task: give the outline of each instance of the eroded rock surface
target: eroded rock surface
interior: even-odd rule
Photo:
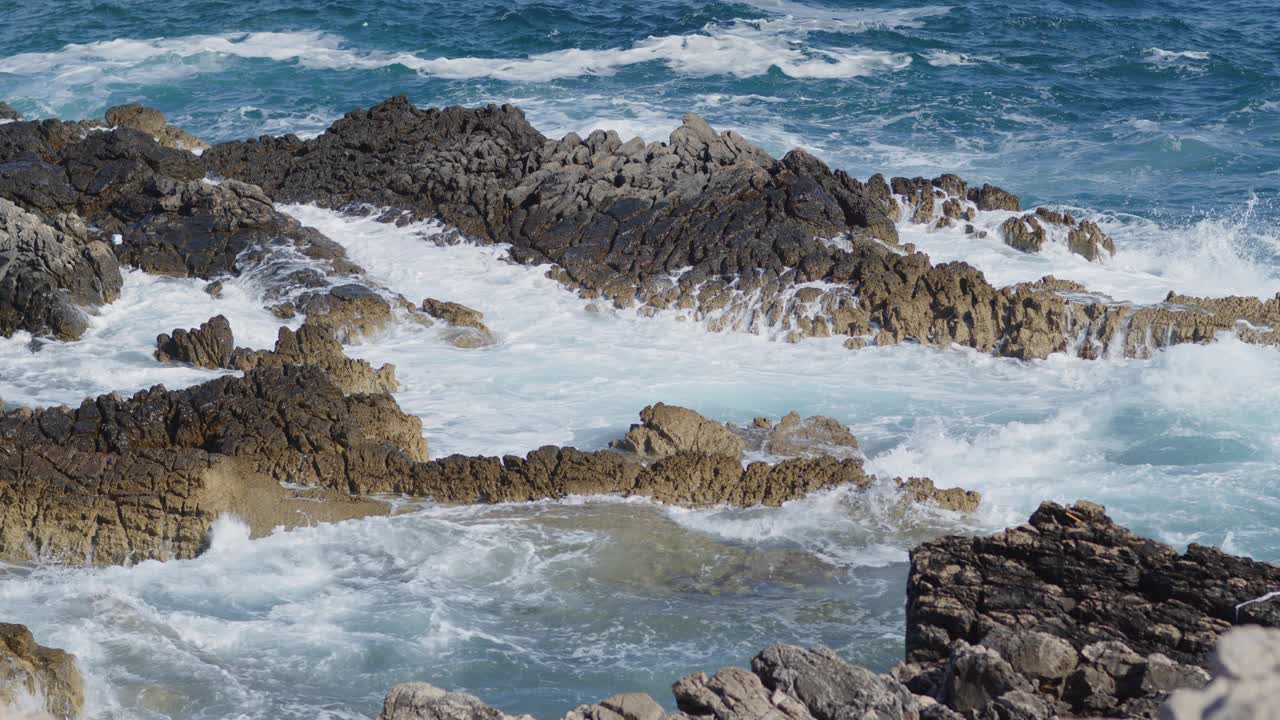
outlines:
[[[158,110],[137,104],[128,104],[110,108],[104,113],[108,126],[129,128],[143,132],[154,137],[157,142],[166,147],[191,151],[208,149],[209,145],[203,141],[176,127],[167,124],[163,113]]]
[[[226,316],[216,315],[195,329],[176,329],[170,334],[162,334],[157,337],[155,356],[160,362],[174,362],[190,364],[196,367],[211,369],[219,369],[228,367],[235,346],[233,333]]]
[[[492,345],[495,341],[492,331],[483,323],[483,313],[458,303],[428,298],[421,303],[422,312],[443,322],[452,329],[447,336],[449,341],[454,345],[461,348],[472,348]]]
[[[1027,524],[984,538],[947,537],[923,544],[913,551],[907,606],[907,669],[902,676],[915,691],[934,695],[956,710],[980,712],[1009,693],[1019,693],[1007,703],[1043,704],[1055,714],[1149,717],[1173,689],[1203,686],[1213,645],[1234,623],[1280,624],[1280,599],[1262,599],[1280,585],[1280,568],[1193,544],[1181,555],[1166,545],[1137,536],[1110,520],[1100,506],[1081,501],[1071,508],[1044,502]]]
[[[642,410],[640,414],[641,423],[633,425],[624,437],[611,443],[612,447],[634,453],[648,459],[662,458],[686,451],[723,456],[740,460],[743,454],[745,443],[724,424],[709,420],[695,411],[682,407],[658,403]]]
[[[525,263],[555,263],[551,276],[583,295],[648,314],[669,310],[701,321],[711,329],[771,333],[786,339],[848,335],[850,347],[911,341],[939,345],[957,344],[1011,357],[1036,359],[1067,350],[1088,359],[1112,352],[1135,356],[1177,342],[1208,342],[1219,331],[1238,330],[1251,342],[1280,343],[1280,334],[1262,320],[1280,310],[1280,299],[1242,315],[1189,298],[1190,313],[1166,305],[1142,310],[1086,298],[1033,283],[997,289],[964,262],[933,265],[925,255],[898,247],[894,220],[906,211],[915,222],[962,223],[976,211],[1021,211],[1017,197],[994,186],[970,187],[957,176],[857,180],[798,149],[776,160],[732,132],[717,133],[696,116],[687,116],[667,143],[624,142],[612,132],[550,140],[539,133],[511,106],[421,110],[398,96],[369,109],[351,112],[316,139],[264,138],[215,146],[201,158],[211,173],[255,183],[278,201],[307,202],[356,211],[388,207],[384,220],[439,219],[477,240],[512,243],[512,258]],[[1073,221],[1060,227],[1072,250],[1095,258],[1112,247],[1096,226]]]
[[[261,368],[293,366],[311,366],[320,368],[326,373],[330,381],[345,393],[390,393],[399,389],[394,365],[386,364],[379,368],[373,368],[366,360],[349,358],[336,339],[332,325],[314,322],[310,317],[296,332],[284,326],[279,329],[275,348],[270,351],[257,351],[238,347],[230,355],[225,366],[247,372]]]
[[[80,716],[84,703],[82,680],[73,656],[59,649],[48,648],[37,644],[28,628],[19,624],[0,623],[0,717],[31,717],[35,720],[63,720]]]

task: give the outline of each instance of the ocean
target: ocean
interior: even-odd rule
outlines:
[[[85,673],[91,719],[373,718],[389,686],[411,678],[473,693],[505,710],[555,719],[575,705],[634,689],[669,703],[669,683],[692,671],[744,664],[768,643],[828,644],[849,659],[885,671],[901,658],[907,550],[922,540],[950,532],[991,532],[1023,521],[1041,500],[1093,499],[1134,530],[1180,547],[1193,542],[1280,562],[1280,353],[1225,337],[1211,346],[1178,346],[1144,359],[1014,361],[957,349],[909,345],[849,351],[833,338],[791,344],[763,335],[717,333],[670,315],[647,318],[582,301],[533,268],[506,263],[503,247],[431,243],[444,228],[428,223],[399,227],[307,206],[282,208],[333,238],[380,283],[407,296],[451,299],[481,310],[500,343],[477,351],[450,347],[436,329],[407,324],[347,348],[351,355],[397,365],[400,406],[422,418],[433,455],[522,453],[548,443],[595,449],[622,435],[644,405],[667,401],[734,423],[793,411],[837,417],[857,434],[873,473],[924,476],[984,493],[978,514],[901,513],[884,493],[824,492],[779,508],[685,510],[605,498],[487,507],[418,506],[407,514],[295,530],[252,541],[234,517],[218,522],[210,552],[196,560],[96,569],[30,565],[0,567],[0,620],[28,624],[42,643],[75,652]],[[211,142],[270,134],[316,135],[345,112],[403,93],[420,106],[512,102],[547,136],[605,128],[660,141],[691,111],[778,154],[798,145],[856,176],[957,174],[1096,221],[1117,241],[1117,256],[1096,264],[1057,250],[1027,256],[995,241],[903,224],[898,230],[937,261],[967,260],[1000,286],[1053,274],[1130,303],[1158,302],[1169,292],[1274,296],[1280,286],[1280,14],[1271,2],[978,2],[934,5],[766,0],[744,3],[407,2],[0,2],[0,98],[30,117],[99,117],[109,105],[138,101],[164,110],[171,122]],[[216,372],[157,364],[151,356],[155,335],[226,314],[241,346],[270,347],[278,326],[252,276],[231,281],[215,303],[196,281],[127,273],[122,299],[100,310],[83,340],[31,349],[27,334],[0,340],[0,397],[9,405],[77,404],[85,395],[202,383]]]

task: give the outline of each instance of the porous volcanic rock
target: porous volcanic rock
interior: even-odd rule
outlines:
[[[933,265],[925,254],[899,249],[894,221],[903,211],[894,193],[906,198],[910,217],[919,222],[960,221],[973,211],[1021,211],[1017,197],[995,186],[969,187],[957,176],[857,180],[798,149],[776,160],[732,132],[716,133],[697,116],[687,116],[667,143],[624,142],[614,133],[599,131],[584,139],[572,134],[558,141],[541,136],[514,107],[419,109],[397,96],[367,110],[352,111],[317,138],[269,137],[215,146],[200,158],[211,173],[257,184],[278,201],[307,202],[359,212],[385,207],[384,220],[438,219],[476,240],[511,243],[513,259],[529,264],[554,263],[551,276],[582,295],[646,313],[679,312],[715,329],[773,333],[787,340],[842,335],[854,346],[911,341],[944,346],[952,343],[1025,360],[1071,350],[1088,359],[1113,352],[1135,357],[1176,342],[1207,342],[1219,331],[1239,330],[1249,342],[1280,343],[1277,327],[1220,309],[1188,313],[1161,305],[1141,309],[1067,294],[1032,283],[997,289],[965,262]],[[1094,229],[1079,223],[1066,231],[1069,246],[1087,255],[1110,249]],[[1245,319],[1256,329],[1236,326]]]
[[[164,114],[158,110],[135,103],[112,107],[106,111],[105,118],[108,126],[129,128],[143,132],[154,137],[157,142],[166,147],[190,151],[207,149],[209,145],[198,138],[176,127],[166,124]]]
[[[20,713],[17,717],[29,717],[25,712],[33,709],[26,704],[35,703],[52,720],[79,717],[84,703],[82,680],[73,656],[59,649],[48,648],[37,644],[28,628],[19,624],[0,623],[0,715],[11,717],[6,712]]]
[[[1149,717],[1173,689],[1202,687],[1215,641],[1235,623],[1280,624],[1280,600],[1267,595],[1280,585],[1280,568],[1193,544],[1181,555],[1166,545],[1141,537],[1114,523],[1100,506],[1082,501],[1071,507],[1044,502],[1027,524],[987,537],[945,537],[914,549],[907,593],[907,666],[901,676],[914,691],[933,694],[955,710],[978,712],[1009,692],[1032,693],[1054,714]],[[1020,695],[1009,702],[1037,704]]]
[[[235,346],[233,333],[226,316],[216,315],[195,329],[176,329],[170,334],[162,334],[157,337],[155,356],[160,362],[178,362],[209,369],[220,369],[228,367]]]

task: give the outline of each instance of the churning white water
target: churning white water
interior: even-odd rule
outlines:
[[[667,685],[685,673],[745,662],[768,642],[827,643],[857,661],[885,670],[900,657],[906,550],[940,532],[992,530],[1019,522],[1043,499],[1092,498],[1135,529],[1173,543],[1201,542],[1266,559],[1280,559],[1280,488],[1280,353],[1225,337],[1213,346],[1180,346],[1147,359],[1007,361],[964,350],[904,346],[848,352],[834,339],[788,344],[746,334],[717,334],[673,317],[644,318],[584,302],[532,268],[510,264],[502,247],[434,244],[434,225],[399,227],[295,205],[286,210],[335,239],[385,287],[417,301],[431,296],[477,307],[499,340],[495,346],[462,351],[444,341],[441,330],[406,322],[348,349],[354,356],[397,364],[401,407],[422,417],[433,453],[521,453],[550,442],[595,450],[623,433],[643,406],[658,401],[682,404],[719,419],[745,422],[758,415],[827,414],[849,424],[862,442],[871,469],[883,476],[921,475],[984,492],[984,507],[973,519],[921,511],[901,518],[878,493],[825,492],[778,509],[684,510],[599,498],[493,507],[422,507],[412,513],[298,530],[254,541],[234,518],[219,522],[210,552],[196,560],[99,569],[0,567],[0,607],[48,643],[77,653],[88,676],[90,714],[96,718],[369,718],[390,684],[414,678],[476,693],[501,707],[554,718],[577,703],[635,689],[668,699]],[[155,334],[225,314],[242,346],[268,347],[278,326],[250,280],[231,281],[215,300],[196,282],[130,274],[121,301],[100,311],[84,341],[30,346],[29,336],[0,341],[0,396],[9,404],[77,403],[85,394],[202,382],[215,372],[159,366],[150,356]],[[992,242],[904,227],[902,231],[940,262],[952,254],[972,260],[997,283],[1031,280],[1047,273],[1080,279],[1120,300],[1156,301],[1169,291],[1272,293],[1277,279],[1233,250],[1232,224],[1181,231],[1223,243],[1219,264],[1145,242],[1152,227],[1121,220],[1109,226],[1121,248],[1114,261],[1090,265],[1064,254],[1022,256]]]

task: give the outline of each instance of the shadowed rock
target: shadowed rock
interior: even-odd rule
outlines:
[[[178,362],[209,369],[220,369],[228,367],[235,347],[233,334],[228,320],[222,314],[211,318],[197,328],[188,330],[175,329],[172,334],[162,334],[157,337],[155,356],[160,362]]]
[[[84,704],[82,681],[73,656],[61,650],[44,647],[35,643],[32,633],[23,625],[0,623],[0,716],[12,717],[5,712],[22,712],[24,701],[38,703],[50,718],[73,718],[79,716]],[[27,717],[24,712],[16,717]]]

